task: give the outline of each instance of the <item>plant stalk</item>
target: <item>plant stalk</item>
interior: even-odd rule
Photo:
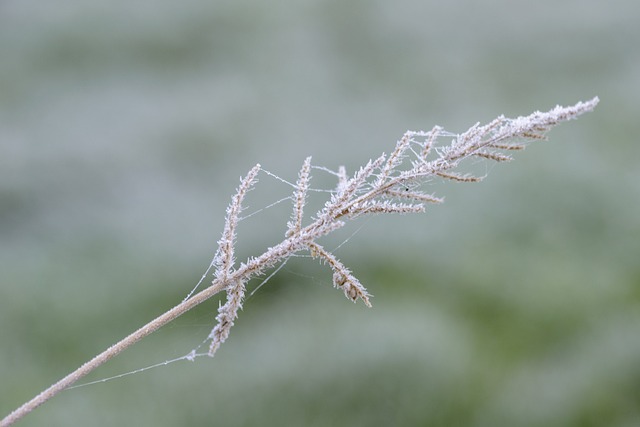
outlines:
[[[80,367],[49,387],[33,398],[15,410],[0,421],[0,427],[6,427],[11,425],[88,374],[126,349],[165,325],[169,323],[226,288],[227,282],[215,280],[212,285],[179,304],[148,323],[85,363]]]

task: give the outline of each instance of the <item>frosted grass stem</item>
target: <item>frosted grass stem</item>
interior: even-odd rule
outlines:
[[[143,338],[220,292],[226,291],[227,297],[225,304],[219,307],[216,323],[209,336],[210,342],[209,355],[213,356],[227,338],[243,302],[246,283],[252,278],[301,251],[308,251],[313,258],[318,258],[332,269],[334,286],[342,290],[347,298],[354,302],[361,299],[366,306],[371,306],[370,295],[366,289],[343,263],[318,243],[322,237],[340,228],[350,219],[364,215],[381,214],[403,214],[423,212],[427,204],[441,203],[443,199],[420,191],[420,186],[438,178],[460,182],[477,182],[483,178],[459,172],[458,168],[464,160],[474,158],[499,162],[511,161],[510,152],[524,149],[526,142],[543,139],[552,127],[593,110],[599,101],[598,97],[566,107],[558,106],[548,112],[535,112],[527,116],[510,119],[501,116],[486,125],[476,124],[462,134],[451,134],[436,126],[430,131],[406,131],[389,156],[383,154],[375,160],[371,160],[350,178],[342,165],[335,174],[339,178],[330,198],[320,210],[304,226],[304,209],[310,184],[312,166],[310,157],[305,160],[299,173],[293,196],[293,211],[288,224],[284,240],[258,256],[249,258],[236,267],[234,255],[236,232],[244,198],[256,183],[260,165],[254,166],[242,181],[228,208],[222,235],[212,264],[216,269],[210,286],[183,301],[96,356],[24,404],[0,421],[0,427],[11,425],[89,373]],[[437,145],[440,139],[450,139],[448,144]]]

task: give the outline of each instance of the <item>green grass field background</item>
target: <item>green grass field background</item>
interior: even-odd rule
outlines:
[[[392,147],[405,130],[429,129],[437,123],[456,133],[500,115],[515,116],[600,96],[596,111],[552,131],[549,142],[535,143],[508,165],[477,165],[488,178],[480,184],[435,183],[433,190],[447,201],[422,215],[359,220],[325,246],[342,245],[336,254],[374,294],[373,309],[351,303],[331,287],[331,271],[311,260],[294,259],[248,300],[230,338],[214,358],[183,362],[63,393],[24,419],[22,426],[179,426],[637,426],[640,422],[640,8],[635,1],[359,1],[188,1],[70,2],[5,1],[0,6],[0,414],[4,415],[117,340],[183,299],[208,266],[224,223],[224,210],[240,178],[254,163],[293,181],[304,158],[312,154],[315,165],[352,170]],[[185,355],[209,334],[219,304],[215,299],[100,368],[87,381],[108,377]],[[241,223],[238,254],[241,260],[282,239],[290,209],[284,202]],[[249,213],[287,196],[291,189],[264,174],[247,201]],[[315,170],[315,186],[330,185],[327,176]]]

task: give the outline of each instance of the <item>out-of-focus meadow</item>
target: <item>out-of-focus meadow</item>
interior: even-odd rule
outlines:
[[[429,129],[437,123],[456,133],[500,115],[515,116],[601,96],[597,110],[550,132],[550,142],[534,143],[511,164],[486,166],[487,179],[479,184],[436,183],[434,190],[447,201],[422,215],[371,219],[357,222],[326,245],[332,248],[349,239],[336,253],[375,296],[372,309],[351,303],[331,287],[331,270],[308,259],[294,259],[248,300],[230,338],[214,358],[181,362],[104,383],[67,391],[29,415],[20,425],[425,426],[632,426],[640,424],[640,99],[640,6],[634,1],[338,1],[182,1],[43,2],[7,0],[0,4],[0,416],[5,414],[100,351],[184,298],[208,266],[223,225],[225,207],[241,177],[255,162],[285,179],[294,180],[304,157],[312,154],[315,165],[352,170],[392,146],[406,129]],[[210,333],[218,300],[203,305],[99,369],[88,380],[109,377],[186,354]],[[238,258],[256,255],[282,238],[290,210],[286,202],[241,222]],[[292,189],[265,174],[247,200],[248,214],[288,195]],[[315,170],[316,185],[328,185],[327,175]]]

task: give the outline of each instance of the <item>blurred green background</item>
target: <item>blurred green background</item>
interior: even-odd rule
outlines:
[[[6,0],[0,3],[0,415],[8,412],[109,345],[183,299],[208,266],[223,226],[224,210],[241,176],[255,163],[292,181],[304,157],[312,154],[315,164],[333,168],[344,163],[350,171],[390,148],[406,129],[429,129],[437,123],[456,133],[500,115],[515,116],[601,96],[597,111],[551,131],[550,142],[534,143],[511,164],[487,167],[488,177],[482,184],[446,184],[433,187],[447,202],[422,215],[361,220],[325,244],[330,248],[350,238],[336,253],[374,295],[372,310],[351,303],[331,287],[331,271],[311,260],[294,259],[248,300],[230,338],[214,359],[201,358],[66,392],[30,414],[20,425],[422,426],[640,426],[640,143],[640,6],[635,1],[568,0],[461,2],[414,1],[114,1],[108,2]],[[210,333],[218,300],[203,305],[99,369],[88,380],[104,378],[187,354]],[[284,202],[241,223],[238,256],[243,259],[282,239],[290,209]],[[251,212],[288,195],[290,189],[265,175],[247,200]],[[316,171],[318,186],[328,180]]]

